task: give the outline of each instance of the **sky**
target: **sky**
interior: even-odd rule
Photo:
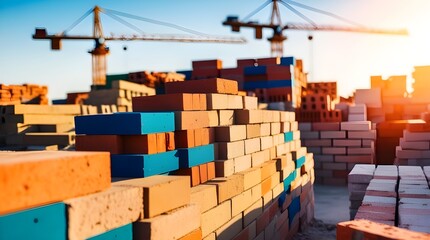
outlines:
[[[0,0],[0,84],[20,84],[29,83],[49,86],[49,99],[65,99],[68,92],[90,91],[91,81],[91,55],[87,52],[94,47],[94,41],[63,41],[61,51],[50,51],[50,42],[45,40],[33,40],[32,35],[36,27],[45,27],[49,34],[62,32],[87,11],[96,5],[106,8],[179,25],[208,34],[233,37],[243,37],[247,39],[247,44],[181,43],[142,41],[125,42],[117,41],[109,41],[108,74],[115,74],[146,70],[153,71],[191,70],[192,60],[222,59],[224,68],[236,67],[236,59],[270,57],[270,46],[266,38],[271,36],[271,31],[264,31],[264,39],[256,40],[252,29],[243,28],[240,33],[231,32],[231,28],[221,25],[228,15],[238,15],[240,20],[263,4],[265,0],[183,0],[179,1],[169,0],[129,0],[125,1],[111,0]],[[407,28],[409,32],[408,37],[337,32],[284,31],[288,39],[284,44],[284,56],[293,56],[303,60],[305,71],[309,73],[308,81],[338,81],[338,93],[342,96],[349,96],[357,89],[370,87],[370,76],[381,75],[385,78],[395,75],[407,75],[410,83],[414,66],[430,65],[430,0],[297,0],[296,1],[343,17],[369,27],[394,29]],[[127,20],[149,34],[185,34],[175,29],[133,20]],[[106,15],[102,15],[102,23],[105,34],[135,34],[136,32],[114,21]],[[327,16],[296,8],[316,23],[345,26],[345,23]],[[90,35],[92,30],[92,18],[87,18],[68,33]],[[283,6],[280,6],[282,22],[306,22]],[[265,23],[269,23],[269,7],[267,7],[250,19]],[[308,34],[313,35],[313,41],[308,41]]]

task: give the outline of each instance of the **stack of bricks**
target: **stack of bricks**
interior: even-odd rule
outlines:
[[[371,89],[358,89],[355,91],[354,98],[356,104],[363,104],[366,106],[367,116],[367,120],[371,121],[374,123],[378,123],[386,121],[385,116],[384,109],[382,108],[382,104],[381,89],[379,88],[373,88]]]
[[[417,232],[404,229],[384,224],[366,220],[355,220],[353,221],[342,222],[337,224],[336,237],[337,240],[343,240],[364,239],[383,239],[388,240],[409,239],[424,240],[430,238],[430,234]]]
[[[342,121],[342,115],[340,110],[332,110],[332,103],[331,96],[327,94],[310,92],[311,93],[307,93],[301,97],[301,104],[300,108],[296,109],[296,113],[298,121],[303,122],[338,122]]]
[[[148,231],[143,235],[134,230],[133,234],[153,239],[164,239],[161,234],[175,234],[173,238],[180,238],[185,232],[196,235],[198,239],[269,239],[290,237],[301,228],[305,228],[313,217],[313,184],[314,178],[312,154],[307,153],[306,148],[301,147],[300,133],[292,112],[257,110],[257,98],[237,95],[238,91],[237,82],[223,79],[209,79],[197,81],[174,82],[165,84],[166,95],[133,98],[133,109],[139,112],[76,117],[76,131],[80,134],[77,138],[77,150],[111,150],[112,176],[122,178],[134,178],[139,177],[152,178],[159,174],[186,175],[187,188],[191,186],[190,203],[199,206],[198,216],[184,214],[169,218],[162,216],[148,219]],[[160,139],[176,145],[170,149],[161,149],[162,153],[142,153],[142,149],[148,148],[155,142],[158,148]],[[196,229],[181,229],[181,224],[190,217],[200,220]],[[164,221],[173,222],[168,233],[159,230],[158,224]],[[165,204],[177,197],[173,196],[152,200]],[[151,134],[155,135],[156,141],[147,141]],[[176,186],[176,191],[185,192],[190,191]],[[132,148],[135,152],[120,152]]]
[[[192,64],[192,69],[193,67],[192,75],[191,79],[201,79],[214,78],[219,77],[220,73],[220,71],[222,68],[222,61],[218,59],[214,59],[216,60],[193,61]]]
[[[18,150],[36,147],[41,147],[52,146],[51,149],[65,147],[74,144],[74,116],[83,114],[83,107],[76,105],[34,105],[19,104],[13,105],[0,106],[0,115],[1,119],[0,126],[0,144],[10,148]]]
[[[362,164],[356,164],[348,175],[348,186],[350,205],[349,210],[350,208],[350,219],[354,219],[355,216],[359,208],[362,204],[363,199],[365,195],[367,187],[373,178],[375,167],[374,165]]]
[[[33,104],[48,105],[48,97],[47,99],[48,90],[47,86],[44,86],[32,84],[14,85],[10,85],[0,84],[0,104],[22,103],[29,104]]]
[[[430,199],[429,178],[428,167],[423,168],[419,166],[398,166],[380,165],[377,166],[372,179],[366,190],[362,203],[354,219],[365,219],[393,226],[396,226],[416,231],[430,233],[430,226],[427,220],[430,216],[430,212],[428,206]],[[368,165],[367,168],[374,168],[374,165]],[[356,172],[361,169],[354,170],[350,173]],[[355,166],[362,168],[364,166]]]
[[[132,97],[155,95],[155,89],[148,87],[144,85],[121,80],[113,81],[110,88],[100,89],[92,89],[89,93],[88,98],[84,102],[88,105],[93,105],[98,107],[98,112],[103,113],[102,105],[115,105],[116,109],[110,112],[115,112],[115,110],[122,112],[128,112],[132,111]]]
[[[430,165],[430,124],[423,121],[418,120],[413,123],[408,123],[405,130],[403,132],[403,136],[400,140],[400,144],[396,148],[396,164],[401,165],[426,166]]]
[[[347,180],[348,172],[353,168],[355,164],[368,164],[374,162],[374,152],[375,154],[374,144],[376,137],[376,131],[372,129],[370,121],[359,121],[355,122],[329,122],[299,123],[299,128],[303,145],[307,147],[309,151],[313,153],[315,161],[316,181],[319,183],[331,185],[347,185]]]

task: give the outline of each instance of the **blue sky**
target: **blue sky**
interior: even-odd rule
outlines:
[[[142,41],[126,42],[107,42],[112,52],[108,57],[108,74],[122,73],[145,70],[156,71],[169,71],[191,69],[191,60],[222,59],[225,67],[235,67],[235,61],[239,58],[270,57],[269,44],[266,40],[254,40],[252,29],[244,29],[239,33],[232,33],[228,27],[222,26],[221,22],[229,15],[238,15],[243,17],[265,2],[261,0],[208,0],[204,1],[192,0],[175,1],[171,0],[144,1],[92,0],[59,1],[55,0],[0,0],[0,71],[0,83],[9,84],[17,84],[30,83],[48,85],[50,99],[66,98],[66,92],[89,91],[91,83],[91,56],[86,52],[93,48],[93,41],[64,41],[62,51],[51,51],[49,41],[33,40],[31,37],[36,27],[46,27],[49,33],[56,33],[64,30],[89,9],[96,5],[149,18],[173,23],[206,33],[217,35],[244,37],[248,40],[248,44],[172,43]],[[376,35],[330,32],[313,32],[314,40],[310,43],[307,39],[309,32],[293,31],[286,32],[288,39],[284,45],[284,55],[303,59],[306,71],[312,70],[311,81],[338,81],[339,93],[344,96],[349,95],[357,88],[369,88],[371,75],[411,75],[414,65],[430,65],[430,1],[424,0],[296,0],[299,2],[337,14],[370,27],[387,28],[409,28],[410,37],[396,37]],[[131,34],[135,32],[113,21],[109,17],[101,16],[105,34]],[[147,33],[153,34],[160,33],[183,34],[177,30],[146,23],[129,20]],[[303,10],[302,12],[319,24],[343,25],[343,23],[328,17]],[[90,17],[70,32],[70,34],[90,34],[92,26]],[[281,6],[282,22],[304,22],[291,12]],[[269,19],[269,7],[251,19],[266,23]],[[122,49],[124,44],[129,48],[126,52]],[[266,32],[265,38],[270,36],[270,32]]]

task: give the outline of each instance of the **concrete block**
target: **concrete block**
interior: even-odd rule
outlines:
[[[231,126],[224,126],[215,128],[215,138],[217,142],[232,142],[240,140],[246,139],[246,125],[233,125]]]
[[[202,236],[206,237],[208,235],[212,232],[219,228],[224,224],[229,221],[232,217],[231,212],[231,201],[226,201],[207,211],[201,215],[201,222]]]
[[[219,119],[219,126],[229,126],[234,124],[234,111],[232,110],[220,110],[218,111]]]
[[[196,186],[191,188],[190,193],[190,203],[193,204],[198,205],[199,207],[200,212],[203,213],[213,208],[218,205],[217,198],[217,193],[216,186],[212,185],[201,184],[201,185]]]
[[[198,205],[187,205],[187,206],[179,208],[162,215],[154,217],[155,218],[145,219],[134,223],[133,230],[133,237],[140,239],[178,239],[186,235],[190,232],[200,227],[200,211]],[[169,231],[165,231],[166,226],[169,226]],[[187,221],[183,221],[183,219],[187,219]]]
[[[137,187],[143,189],[144,215],[145,218],[151,218],[174,209],[185,205],[190,202],[190,185],[188,177],[182,176],[164,176],[161,175],[144,178],[120,181],[115,183],[116,186],[124,186]]]
[[[67,211],[68,239],[85,239],[120,227],[133,222],[144,216],[143,215],[143,193],[142,189],[135,187],[118,187],[114,182],[114,186],[107,190],[101,192],[88,195],[81,197],[69,199],[64,201],[67,206]]]
[[[0,175],[3,179],[0,183],[0,213],[1,215],[51,203],[100,191],[106,189],[110,186],[110,164],[109,153],[93,152],[42,151],[40,152],[4,152],[0,153]],[[57,181],[51,181],[54,177]]]

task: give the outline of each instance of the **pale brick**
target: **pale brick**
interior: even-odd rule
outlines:
[[[234,124],[234,117],[235,119],[234,111],[232,110],[219,110],[218,113],[219,116],[218,123],[219,121],[218,125],[221,126],[230,126]]]
[[[281,123],[279,122],[275,122],[270,124],[271,128],[271,135],[275,135],[281,133]]]
[[[245,148],[245,154],[249,154],[257,152],[261,150],[260,147],[261,147],[260,138],[254,138],[252,139],[248,139],[244,140]]]
[[[284,133],[289,132],[291,130],[290,125],[290,123],[288,122],[281,122],[281,132]]]
[[[270,160],[270,154],[269,150],[265,150],[257,152],[251,154],[251,158],[252,164],[253,167],[258,166],[264,163],[265,161]]]
[[[260,130],[260,136],[267,136],[271,135],[270,125],[271,127],[270,123],[263,123],[262,125],[261,123]]]
[[[299,130],[298,127],[298,122],[296,121],[291,121],[290,124],[291,131],[298,131]]]
[[[231,201],[225,201],[219,205],[209,210],[201,215],[201,222],[202,236],[206,236],[220,227],[227,222],[232,218],[231,211]]]
[[[228,103],[227,102],[228,108],[229,109],[242,109],[244,108],[243,103],[243,98],[242,96],[234,95],[227,95],[227,99]]]
[[[238,215],[234,217],[229,221],[218,229],[216,231],[217,240],[228,240],[233,239],[233,237],[240,233],[240,232],[243,228],[242,223],[242,214],[238,214]]]
[[[250,207],[255,201],[253,201],[252,194],[252,189],[249,189],[236,196],[231,199],[232,209],[232,215],[236,216],[237,215],[242,212],[246,209]]]
[[[247,131],[247,137],[248,139],[258,137],[262,136],[261,135],[261,124],[248,124],[250,125],[246,125]]]
[[[215,128],[215,140],[218,142],[232,142],[240,140],[246,139],[246,125],[233,125],[231,126],[224,126]]]
[[[258,108],[258,99],[257,97],[247,96],[243,96],[243,103],[244,109],[249,110],[254,110]]]
[[[232,198],[233,197],[243,192],[244,188],[244,179],[243,175],[235,175],[237,174],[227,177],[221,177],[212,179],[205,183],[205,184],[210,185],[216,185],[217,187],[218,203],[221,203]]]
[[[187,206],[180,208],[174,210],[165,214],[149,219],[142,220],[137,222],[133,224],[133,237],[137,239],[178,239],[184,236],[190,232],[200,227],[200,211],[198,205],[187,205]],[[169,231],[165,231],[166,226],[168,225]],[[187,219],[187,222],[182,220]]]
[[[243,212],[243,220],[244,226],[247,226],[257,219],[257,217],[261,215],[263,211],[261,210],[263,209],[262,200],[260,199],[254,203],[248,208]]]
[[[247,124],[262,123],[263,121],[263,111],[261,110],[234,110],[235,112],[235,123],[238,124]]]
[[[261,150],[267,149],[272,147],[274,146],[273,141],[273,137],[271,136],[264,136],[266,137],[262,137],[260,138],[261,144]]]
[[[246,190],[251,188],[255,186],[261,182],[261,172],[260,167],[254,167],[247,170],[237,173],[237,175],[242,175],[243,177],[243,181],[245,191]]]
[[[208,185],[202,184],[191,188],[190,203],[198,205],[201,213],[208,211],[208,210],[213,208],[218,205],[217,198],[217,191],[216,186],[212,185]]]
[[[220,142],[216,145],[218,145],[218,158],[221,160],[230,159],[238,157],[245,155],[245,146],[244,141],[237,141],[235,142]]]
[[[248,169],[251,168],[252,164],[251,155],[246,155],[234,159],[234,172],[237,173]]]
[[[222,110],[229,109],[228,106],[228,95],[224,94],[218,94],[212,93],[210,94],[206,94],[207,104],[207,109],[210,110]]]
[[[235,164],[234,159],[231,159],[227,160],[215,160],[215,166],[216,176],[219,177],[225,177],[233,175],[235,171]]]
[[[369,121],[363,121],[359,122],[341,122],[341,130],[352,131],[364,131],[371,130],[371,122]]]

